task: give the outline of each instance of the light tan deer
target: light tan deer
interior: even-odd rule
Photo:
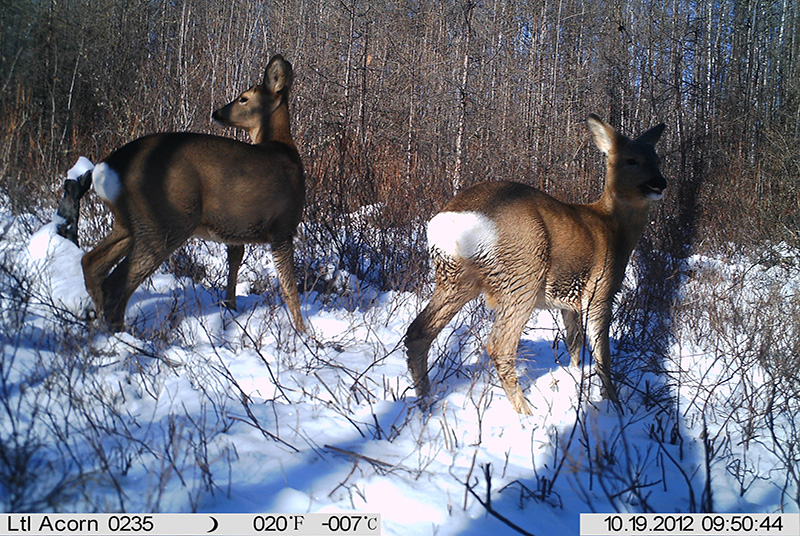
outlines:
[[[302,214],[305,196],[304,171],[297,148],[291,136],[288,103],[293,74],[292,65],[277,54],[266,67],[263,83],[250,88],[229,104],[213,113],[213,119],[219,124],[247,130],[253,145],[229,138],[193,133],[163,133],[142,137],[113,152],[93,169],[92,178],[94,189],[113,213],[114,221],[110,234],[82,259],[85,282],[98,314],[115,330],[123,330],[125,309],[131,295],[172,253],[193,235],[227,244],[229,269],[225,304],[235,309],[235,283],[246,243],[267,243],[271,245],[280,283],[296,329],[304,331],[293,264],[293,237]]]
[[[483,182],[461,191],[428,224],[429,247],[436,274],[435,288],[431,301],[408,328],[405,338],[410,372],[419,398],[426,397],[429,391],[427,355],[434,338],[466,303],[485,293],[487,304],[497,312],[486,349],[512,406],[519,413],[532,414],[520,387],[514,363],[522,331],[534,308],[561,309],[566,329],[567,344],[573,367],[579,364],[583,345],[585,324],[606,397],[618,401],[611,379],[609,332],[613,299],[621,285],[628,260],[647,223],[650,205],[661,197],[667,184],[659,169],[659,161],[654,148],[665,127],[662,123],[633,140],[624,136],[592,114],[587,122],[598,148],[608,156],[605,189],[599,201],[587,205],[563,203],[534,188],[516,182]]]

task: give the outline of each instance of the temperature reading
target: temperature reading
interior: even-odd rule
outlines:
[[[304,516],[300,515],[267,515],[265,516],[255,516],[253,520],[253,528],[258,532],[277,533],[282,534],[288,531],[297,532],[303,526],[304,520]]]
[[[377,516],[355,515],[331,515],[322,525],[328,528],[331,532],[338,533],[357,533],[360,528],[365,528],[369,531],[374,531],[378,529],[379,524]]]

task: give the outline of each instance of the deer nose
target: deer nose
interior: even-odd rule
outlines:
[[[657,200],[662,198],[663,192],[667,187],[667,183],[665,179],[661,174],[656,175],[650,180],[640,185],[640,190],[645,197],[652,200]]]
[[[663,175],[659,174],[652,179],[649,184],[653,187],[658,189],[662,191],[667,188],[667,182]]]

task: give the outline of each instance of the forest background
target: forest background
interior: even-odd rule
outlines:
[[[269,55],[280,52],[295,65],[296,76],[291,99],[294,134],[305,162],[309,190],[305,221],[324,231],[313,235],[327,247],[338,248],[343,268],[384,288],[415,288],[428,267],[420,226],[459,188],[485,179],[512,179],[530,183],[568,202],[593,202],[602,190],[603,162],[585,130],[585,117],[593,111],[625,133],[637,133],[661,121],[668,126],[659,148],[669,189],[642,244],[642,251],[658,250],[681,259],[694,250],[741,248],[765,241],[797,243],[800,189],[800,11],[796,0],[735,0],[646,2],[545,0],[447,2],[318,0],[267,2],[207,0],[129,2],[125,0],[57,1],[13,0],[0,5],[0,187],[17,211],[48,210],[58,201],[65,172],[81,154],[97,160],[133,138],[156,131],[185,130],[234,135],[211,125],[210,113],[260,78]],[[377,207],[355,220],[348,216],[364,206]],[[102,228],[80,239],[92,243],[105,232]],[[334,239],[341,225],[348,229],[348,240]],[[368,232],[359,225],[393,230],[389,233]],[[96,198],[88,213],[100,210]]]

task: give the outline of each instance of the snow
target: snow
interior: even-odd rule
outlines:
[[[67,176],[67,180],[77,181],[85,172],[93,169],[94,165],[89,159],[81,155],[74,166],[68,170]]]
[[[381,513],[383,535],[518,534],[512,527],[490,515],[484,505],[489,485],[492,509],[532,534],[578,534],[580,512],[631,511],[682,512],[699,509],[704,482],[711,477],[714,509],[721,512],[798,512],[795,485],[782,465],[761,418],[754,433],[730,427],[743,406],[727,410],[725,401],[746,396],[748,383],[733,374],[744,365],[710,350],[699,334],[685,333],[673,343],[663,374],[644,373],[636,390],[623,388],[624,413],[599,397],[599,384],[589,382],[592,367],[570,368],[564,344],[552,344],[560,329],[555,316],[546,310],[532,316],[521,342],[517,368],[534,416],[521,417],[510,408],[482,346],[492,317],[480,303],[468,305],[438,338],[431,353],[434,406],[424,411],[417,403],[406,367],[401,337],[426,298],[405,292],[374,292],[339,300],[306,293],[303,312],[313,329],[311,336],[295,333],[273,280],[263,295],[250,293],[246,274],[272,273],[268,251],[249,253],[239,286],[241,310],[232,313],[219,305],[220,289],[159,271],[135,293],[126,311],[126,333],[110,334],[86,317],[90,306],[79,262],[84,251],[57,235],[51,222],[30,235],[0,202],[0,259],[4,267],[0,288],[2,331],[0,342],[0,443],[31,458],[23,489],[17,491],[0,475],[0,505],[8,511],[317,512],[350,511]],[[776,293],[792,299],[800,285],[796,272],[750,271],[753,280],[778,282]],[[725,261],[697,256],[684,269],[707,273],[728,270]],[[703,442],[704,425],[720,448],[707,476]],[[647,399],[644,384],[666,387],[676,402]],[[793,433],[794,416],[779,415],[773,429],[777,435]],[[754,386],[769,381],[756,364],[746,363]],[[361,284],[350,275],[339,273],[338,293]],[[225,263],[209,249],[203,265]]]
[[[44,226],[32,235],[27,248],[28,262],[23,264],[28,269],[33,281],[37,282],[41,287],[42,292],[53,298],[53,302],[73,311],[79,311],[89,306],[89,297],[84,285],[82,269],[80,262],[84,252],[73,243],[56,234],[57,223],[54,216],[54,221]]]

